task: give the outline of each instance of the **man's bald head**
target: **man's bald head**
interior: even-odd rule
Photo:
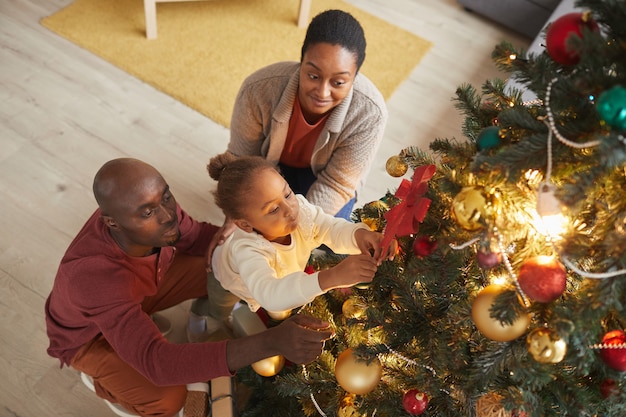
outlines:
[[[156,176],[161,177],[160,173],[152,166],[142,161],[131,158],[119,158],[106,162],[99,170],[95,176],[93,184],[93,190],[95,198],[103,214],[108,215],[113,211],[115,206],[120,202],[126,200],[122,198],[130,193],[136,192],[137,187],[147,178]]]
[[[93,186],[94,195],[100,208],[102,221],[109,229],[112,237],[123,250],[132,256],[145,256],[152,253],[154,248],[174,245],[180,237],[176,200],[170,191],[167,183],[158,171],[147,163],[131,158],[122,158],[109,161],[102,166],[95,176]]]

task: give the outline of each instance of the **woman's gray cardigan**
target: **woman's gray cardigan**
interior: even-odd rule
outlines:
[[[382,140],[388,116],[385,102],[381,94],[370,80],[358,72],[351,91],[332,112],[314,147],[310,165],[317,178],[305,196],[310,202],[323,208],[325,212],[334,215],[350,200],[363,185]],[[280,62],[265,67],[250,75],[243,83],[236,98],[230,128],[231,133],[228,151],[236,155],[260,155],[278,165],[285,142],[290,119],[298,88],[300,62]]]

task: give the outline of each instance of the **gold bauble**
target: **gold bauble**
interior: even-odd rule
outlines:
[[[369,393],[376,387],[380,380],[382,375],[382,366],[378,358],[375,358],[369,362],[359,360],[355,357],[352,349],[348,348],[338,356],[335,366],[335,374],[338,384],[346,391],[353,394],[361,395]]]
[[[389,206],[384,202],[380,200],[376,200],[368,203],[363,206],[360,217],[361,222],[365,224],[373,231],[382,232],[385,226],[384,221],[384,214],[389,210]]]
[[[453,198],[451,214],[455,221],[463,228],[469,231],[473,231],[478,230],[484,227],[489,220],[493,221],[499,213],[501,208],[500,195],[496,192],[488,192],[481,186],[466,186]]]
[[[256,362],[251,365],[255,372],[260,375],[266,377],[270,377],[275,375],[281,371],[285,363],[285,358],[281,355],[277,355]]]
[[[382,230],[380,228],[381,222],[379,219],[375,218],[362,217],[361,221],[368,226],[371,231],[378,231]]]
[[[384,214],[389,208],[388,204],[383,201],[379,200],[376,200],[371,202],[367,203],[363,206],[363,209],[368,209],[374,211],[375,211],[379,214]]]
[[[490,310],[494,302],[495,297],[504,291],[505,287],[495,284],[491,284],[481,290],[472,303],[472,318],[479,331],[485,336],[493,340],[503,342],[514,340],[526,332],[527,328],[530,323],[530,314],[522,314],[511,324],[503,324],[497,319],[490,317]]]
[[[342,312],[344,316],[349,319],[352,318],[357,319],[363,316],[367,307],[367,306],[363,304],[357,300],[353,298],[349,298],[345,300],[342,306]]]
[[[386,170],[388,174],[394,177],[400,177],[404,175],[408,170],[408,166],[400,156],[394,155],[389,158],[386,162]]]
[[[284,311],[277,312],[271,311],[267,311],[268,316],[275,320],[280,321],[284,320],[290,316],[291,314],[291,310],[286,310]]]
[[[546,328],[536,328],[529,333],[527,337],[527,347],[528,351],[537,362],[542,363],[557,363],[564,359],[567,349],[567,344],[559,335],[556,331]]]

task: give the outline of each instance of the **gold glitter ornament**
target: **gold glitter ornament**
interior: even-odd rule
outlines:
[[[368,226],[371,231],[381,231],[382,229],[380,228],[381,222],[379,219],[374,218],[362,217],[361,222]]]
[[[384,202],[380,200],[375,200],[364,205],[361,210],[360,217],[361,222],[365,224],[373,231],[382,232],[385,226],[384,219],[384,213],[389,210],[389,206]]]
[[[375,388],[381,379],[382,373],[382,365],[377,357],[368,362],[363,360],[358,360],[351,348],[348,348],[338,356],[335,366],[335,376],[339,385],[346,391],[353,394],[362,395],[367,394]]]
[[[365,310],[368,307],[357,300],[353,298],[349,298],[345,300],[342,306],[342,312],[344,316],[349,319],[352,318],[357,319],[365,315]]]
[[[480,186],[468,186],[463,188],[455,197],[452,202],[451,213],[455,221],[464,229],[470,231],[478,230],[486,226],[489,221],[494,221],[500,212],[501,208],[501,203],[499,193],[486,191],[484,187]]]
[[[386,162],[386,170],[388,174],[394,177],[400,177],[404,175],[408,170],[408,166],[400,156],[394,155],[389,158]]]
[[[567,344],[559,335],[556,331],[548,328],[536,328],[529,333],[527,337],[527,350],[537,362],[545,364],[548,363],[557,363],[564,359],[567,349]]]

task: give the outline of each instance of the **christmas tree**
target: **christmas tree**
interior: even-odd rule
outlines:
[[[576,5],[584,11],[560,17],[544,30],[545,48],[541,53],[529,53],[504,42],[493,50],[494,62],[520,86],[515,88],[501,80],[487,80],[480,91],[467,84],[456,89],[456,107],[466,116],[462,129],[467,140],[435,139],[428,150],[404,148],[388,161],[387,172],[394,177],[404,177],[398,188],[354,211],[353,217],[399,241],[400,251],[393,261],[384,261],[372,283],[344,291],[332,291],[292,314],[307,313],[330,321],[337,332],[317,361],[306,366],[286,365],[275,376],[262,376],[251,370],[240,372],[238,379],[253,388],[241,416],[455,416],[470,417],[626,416],[626,146],[626,3],[622,0],[580,0]],[[329,255],[312,259],[310,267],[320,269],[337,262],[341,257]],[[522,101],[522,92],[532,91],[537,100]]]

